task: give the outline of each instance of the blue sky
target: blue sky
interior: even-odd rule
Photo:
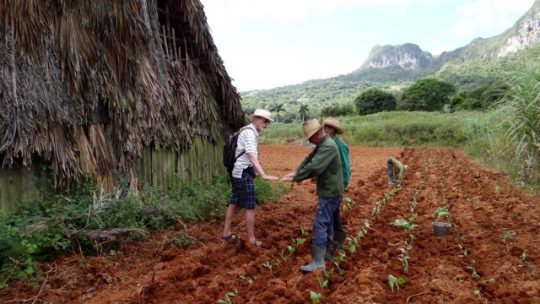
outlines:
[[[229,73],[239,91],[270,88],[300,83],[312,79],[327,78],[351,72],[359,67],[367,57],[372,47],[376,45],[414,43],[435,55],[461,47],[478,37],[488,38],[500,34],[513,25],[533,4],[534,0],[347,0],[202,0],[214,41]]]

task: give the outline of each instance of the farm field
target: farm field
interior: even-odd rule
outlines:
[[[342,203],[342,219],[350,238],[336,263],[327,262],[327,272],[301,273],[298,267],[310,261],[311,225],[316,202],[315,184],[309,181],[294,185],[279,203],[258,206],[256,220],[256,236],[270,248],[253,247],[242,241],[227,244],[220,240],[222,222],[196,224],[178,223],[175,230],[154,234],[137,243],[122,245],[112,258],[75,256],[58,258],[53,264],[43,266],[43,274],[34,286],[16,285],[0,292],[0,303],[218,303],[312,303],[319,294],[321,303],[540,303],[540,198],[525,193],[514,187],[504,175],[478,166],[458,150],[442,148],[379,148],[351,147],[352,178],[345,194],[349,199]],[[290,145],[261,145],[260,157],[267,172],[280,177],[293,170],[308,152],[310,148]],[[388,188],[386,180],[386,158],[396,154],[409,168],[403,188]],[[432,236],[432,224],[436,215],[453,225],[448,237]],[[195,240],[185,249],[171,245],[171,240],[181,232]],[[242,238],[246,238],[243,214],[238,213],[232,230]]]

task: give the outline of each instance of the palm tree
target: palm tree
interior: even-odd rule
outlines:
[[[303,123],[307,114],[309,113],[309,110],[308,105],[305,104],[301,104],[299,108],[298,113],[299,113],[301,122]]]
[[[272,111],[276,112],[276,123],[280,122],[279,121],[279,112],[284,111],[282,102],[278,104],[274,104],[271,108],[271,112]]]

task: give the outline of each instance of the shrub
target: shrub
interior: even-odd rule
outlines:
[[[396,108],[396,98],[390,93],[375,88],[371,88],[359,95],[354,101],[360,115],[366,115],[384,111],[394,111]]]
[[[400,98],[398,107],[400,110],[413,111],[437,111],[442,109],[444,105],[450,103],[450,97],[456,90],[455,86],[449,83],[433,78],[426,78],[417,81],[403,92]]]
[[[324,107],[321,111],[321,115],[325,117],[331,117],[344,116],[352,114],[354,114],[354,110],[352,104],[348,103],[344,103],[342,104],[336,104]]]

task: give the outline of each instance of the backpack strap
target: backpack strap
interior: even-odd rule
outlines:
[[[248,125],[243,127],[239,130],[239,134],[238,135],[239,137],[241,133],[245,130],[250,130],[254,132],[255,135],[255,131]],[[241,156],[247,152],[244,150],[240,152],[238,156],[235,157],[234,162],[235,164],[237,160],[237,159]]]

